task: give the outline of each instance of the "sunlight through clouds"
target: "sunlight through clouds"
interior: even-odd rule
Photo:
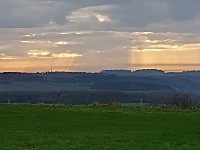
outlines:
[[[71,58],[78,57],[82,57],[82,55],[73,53],[66,53],[54,54],[53,52],[52,57],[59,58]]]
[[[111,22],[111,19],[106,15],[99,12],[102,12],[106,10],[111,9],[111,6],[94,6],[92,7],[88,7],[79,9],[70,13],[70,14],[66,16],[66,19],[70,22],[74,23],[83,22],[101,22],[99,23],[107,22]]]
[[[4,54],[0,54],[0,60],[13,60],[19,58],[17,57],[11,56],[7,56]]]
[[[81,54],[71,53],[50,53],[49,51],[43,50],[29,50],[29,52],[27,54],[33,57],[37,57],[48,58],[72,58],[79,57],[83,56]]]
[[[29,50],[29,52],[27,54],[34,57],[41,56],[46,56],[50,54],[50,52],[41,50]]]
[[[107,1],[95,0],[88,0],[84,1],[80,0],[71,1],[59,0],[58,1],[52,0],[45,1],[39,0],[6,0],[0,2],[0,65],[6,68],[12,68],[12,71],[20,70],[21,65],[25,69],[31,70],[31,66],[34,67],[34,71],[41,70],[50,65],[51,63],[59,68],[69,69],[78,71],[83,70],[96,72],[102,69],[115,69],[156,68],[168,70],[175,69],[175,65],[179,69],[199,69],[198,64],[200,64],[200,30],[199,26],[200,10],[200,1],[196,0],[192,3],[186,0],[179,1],[135,0],[111,0]]]
[[[54,44],[59,45],[75,45],[84,44],[82,42],[68,41],[59,41]]]
[[[107,16],[99,14],[95,14],[95,16],[98,20],[98,21],[103,23],[104,22],[111,22],[111,19]]]
[[[130,48],[132,55],[132,65],[130,66],[137,68],[141,68],[146,67],[152,69],[152,67],[158,67],[158,64],[160,69],[164,68],[164,69],[169,71],[171,70],[176,71],[171,68],[175,68],[174,64],[176,64],[177,69],[178,68],[182,68],[187,67],[194,68],[198,66],[195,64],[200,64],[199,55],[200,57],[200,43],[195,43],[194,41],[190,41],[190,37],[191,35],[195,36],[191,33],[189,37],[187,33],[150,33],[146,34],[142,33],[134,33],[133,32],[132,37],[133,35],[132,42],[134,46],[130,47]],[[197,37],[195,38],[199,38],[199,34],[198,36],[196,35]],[[180,66],[182,67],[178,67],[178,63]]]

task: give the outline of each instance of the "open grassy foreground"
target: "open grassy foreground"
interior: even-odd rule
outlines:
[[[104,150],[122,150],[145,149],[157,149],[162,150],[167,149],[180,150],[184,149],[187,150],[191,149],[195,150],[200,149],[200,110],[177,110],[145,108],[136,108],[130,107],[122,108],[100,107],[76,107],[27,105],[0,105],[0,149],[3,150],[77,150],[97,150],[95,149]]]

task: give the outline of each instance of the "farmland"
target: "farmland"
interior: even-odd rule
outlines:
[[[64,150],[62,149],[73,150],[80,149],[84,150],[105,149],[109,150],[124,149],[128,150],[137,149],[200,149],[199,139],[200,141],[200,110],[150,108],[122,107],[106,107],[74,106],[70,107],[59,105],[0,105],[0,149],[5,150],[23,150],[27,149],[31,150],[48,149],[52,150],[57,149]]]

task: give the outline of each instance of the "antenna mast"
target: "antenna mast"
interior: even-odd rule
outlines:
[[[53,69],[51,65],[51,72],[53,72]]]

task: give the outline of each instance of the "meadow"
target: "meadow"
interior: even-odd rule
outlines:
[[[78,106],[63,106],[59,105],[55,106],[51,105],[2,105],[0,107],[0,149],[3,150],[81,150],[122,150],[145,149],[152,150],[156,149],[163,150],[167,149],[180,150],[200,149],[200,110],[175,109],[159,108],[147,108],[125,107],[109,107],[105,106],[100,107]]]

